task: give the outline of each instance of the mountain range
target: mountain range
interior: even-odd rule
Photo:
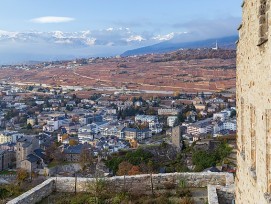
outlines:
[[[188,33],[173,33],[163,36],[151,36],[147,37],[139,35],[126,28],[109,28],[105,30],[70,32],[55,31],[49,32],[40,32],[36,31],[24,32],[13,32],[0,30],[0,64],[14,64],[23,63],[31,61],[44,61],[69,60],[77,58],[100,57],[116,56],[123,52],[122,56],[138,55],[152,53],[163,53],[177,50],[183,48],[201,48],[214,47],[217,40],[219,47],[234,49],[235,47],[235,41],[239,38],[236,36],[198,41],[193,41],[193,35]],[[179,42],[184,40],[188,41],[189,38],[190,42]]]
[[[121,56],[125,57],[126,56],[140,55],[147,54],[157,54],[170,52],[175,51],[181,49],[187,49],[208,48],[212,48],[216,47],[216,42],[219,48],[230,49],[236,49],[236,44],[234,43],[238,40],[238,36],[228,36],[230,37],[226,37],[215,39],[210,39],[198,41],[184,42],[175,42],[174,40],[170,40],[166,41],[156,44],[153,45],[140,48],[126,51]]]

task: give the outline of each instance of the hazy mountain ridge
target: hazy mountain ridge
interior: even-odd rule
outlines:
[[[165,53],[175,51],[181,49],[187,49],[208,48],[212,48],[216,46],[216,41],[217,41],[219,48],[228,49],[236,49],[236,44],[234,43],[238,40],[238,36],[228,36],[230,37],[226,37],[215,39],[211,39],[199,41],[185,42],[178,43],[170,40],[149,46],[144,47],[136,49],[126,51],[120,56],[130,56],[137,55],[148,54],[155,53],[153,54]]]
[[[43,43],[41,42],[51,43],[62,44],[71,45],[73,44],[77,46],[83,46],[83,47],[92,45],[95,41],[95,39],[91,36],[89,31],[73,32],[67,33],[59,31],[47,32],[18,32],[0,31],[0,42],[5,43],[10,43],[14,42],[19,43]]]

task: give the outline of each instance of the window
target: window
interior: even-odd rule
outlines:
[[[259,13],[258,18],[259,16],[259,37],[258,46],[262,45],[264,43],[268,40],[268,12],[267,14],[268,7],[267,0],[260,0]]]

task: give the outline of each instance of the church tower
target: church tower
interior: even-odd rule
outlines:
[[[242,23],[239,28],[239,40],[237,43],[237,103],[238,125],[237,141],[238,145],[238,155],[237,153],[238,166],[236,180],[236,204],[260,204],[271,203],[271,28],[269,28],[271,23],[270,6],[271,0],[245,0],[242,5],[243,10],[242,17]]]

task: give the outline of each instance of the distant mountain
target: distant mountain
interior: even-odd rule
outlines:
[[[238,39],[238,36],[228,36],[230,37],[226,37],[215,39],[209,39],[201,41],[185,42],[180,43],[172,41],[171,40],[148,46],[136,49],[125,51],[121,56],[125,57],[126,56],[149,54],[153,53],[156,54],[169,52],[174,51],[181,49],[186,49],[207,48],[211,48],[216,46],[216,40],[219,48],[232,49],[236,49],[236,47],[235,43]]]

